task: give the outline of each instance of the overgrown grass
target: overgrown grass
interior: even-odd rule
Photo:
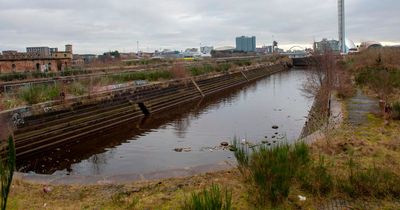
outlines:
[[[63,71],[59,72],[42,72],[38,71],[26,72],[22,72],[4,73],[0,73],[0,79],[1,81],[5,81],[24,80],[30,78],[50,78],[58,76],[71,76],[75,75],[88,74],[92,72],[82,69],[74,69],[68,68]]]
[[[132,72],[117,74],[111,75],[110,78],[115,81],[120,82],[125,82],[137,80],[144,80],[153,81],[157,81],[161,79],[171,79],[173,76],[171,72],[169,71],[164,70],[161,70],[157,71],[152,71],[136,72]]]
[[[223,64],[218,64],[214,65],[210,64],[204,64],[201,66],[193,66],[189,68],[190,74],[193,76],[197,76],[207,74],[213,72],[226,72],[231,68],[231,64],[229,63],[221,63]]]
[[[81,82],[74,82],[70,84],[69,84],[67,89],[68,93],[69,93],[76,96],[80,96],[85,94],[86,92],[87,94],[88,88],[84,86]]]
[[[0,76],[0,80],[3,81],[8,81],[19,80],[23,80],[27,78],[27,74],[25,73],[21,73],[16,72],[12,73],[1,73]]]
[[[280,144],[273,147],[261,146],[250,150],[247,146],[239,143],[235,140],[233,144],[235,149],[234,153],[239,165],[239,169],[244,179],[248,184],[249,193],[254,200],[255,205],[263,207],[272,204],[272,206],[276,206],[284,202],[288,197],[295,178],[301,169],[305,169],[310,161],[309,148],[303,143],[295,143],[294,145],[284,144]]]
[[[234,64],[241,67],[244,66],[249,66],[253,63],[252,62],[251,60],[240,60],[238,61],[234,61]]]
[[[36,72],[32,72],[31,74],[33,78],[49,78],[57,76],[57,73],[53,72],[42,72],[34,71]]]
[[[213,184],[209,189],[205,189],[202,191],[198,193],[192,193],[191,197],[185,201],[181,208],[184,210],[228,210],[232,209],[232,192],[225,189],[223,192],[218,185]]]
[[[390,198],[400,198],[400,180],[399,176],[387,168],[375,166],[363,168],[351,158],[348,162],[348,176],[344,178],[342,177],[338,177],[338,184],[339,190],[345,193],[349,196],[353,198],[362,197],[371,197],[379,199]]]
[[[76,69],[66,68],[65,70],[60,72],[60,76],[69,76],[78,75],[91,73],[91,72],[84,69]]]
[[[303,167],[303,171],[301,169],[297,175],[298,182],[300,185],[301,190],[308,192],[319,197],[326,196],[334,190],[334,178],[327,169],[334,166],[326,160],[324,156],[320,155],[318,161],[314,160],[313,163],[307,164]]]
[[[387,74],[389,85],[390,85],[396,88],[400,88],[400,70],[398,69],[392,69],[381,66],[366,66],[368,67],[361,68],[356,76],[356,82],[360,85],[375,85],[373,84],[382,82],[382,77],[383,77]]]
[[[22,87],[18,94],[19,98],[25,101],[29,104],[35,104],[51,100],[53,100],[60,96],[60,91],[61,93],[60,87],[56,85],[55,86],[51,85],[33,85],[35,86]]]

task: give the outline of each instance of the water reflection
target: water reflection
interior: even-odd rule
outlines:
[[[234,135],[244,137],[255,142],[261,142],[266,136],[270,138],[277,132],[270,127],[274,125],[279,125],[279,136],[287,136],[288,140],[296,139],[299,135],[312,101],[301,95],[300,87],[305,77],[305,72],[296,70],[276,74],[258,81],[196,101],[182,105],[174,109],[155,114],[137,121],[130,122],[113,129],[103,131],[93,136],[82,139],[77,139],[74,143],[51,151],[47,151],[37,157],[31,157],[27,160],[18,160],[18,167],[20,171],[50,174],[62,174],[105,175],[127,173],[139,173],[216,163],[233,158],[232,154],[228,151],[213,151],[205,150],[201,148],[218,146],[222,141],[230,141]],[[177,147],[182,148],[191,148],[190,152],[178,153],[172,150]]]

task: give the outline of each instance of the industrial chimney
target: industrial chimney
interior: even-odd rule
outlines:
[[[341,53],[346,53],[347,49],[346,51],[345,38],[346,38],[345,33],[345,4],[344,0],[338,0],[338,18],[339,44],[339,49]]]

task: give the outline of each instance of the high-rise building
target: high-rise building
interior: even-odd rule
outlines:
[[[345,4],[344,0],[338,0],[338,22],[339,40],[339,48],[341,53],[346,53],[346,45],[345,40],[346,36],[345,31]]]
[[[240,51],[249,52],[255,52],[256,50],[256,37],[254,36],[250,37],[243,36],[239,37],[236,37],[236,50]]]

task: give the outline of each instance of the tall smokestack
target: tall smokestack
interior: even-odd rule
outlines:
[[[346,53],[345,38],[345,4],[344,0],[338,0],[338,18],[339,44],[339,49],[341,53]]]

